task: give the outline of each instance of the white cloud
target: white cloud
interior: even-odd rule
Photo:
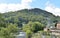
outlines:
[[[60,16],[60,8],[56,7],[48,1],[46,4],[45,10],[54,14],[57,16],[57,15]]]
[[[24,9],[29,8],[27,9],[31,8],[30,3],[33,1],[31,0],[21,0],[21,3],[15,4],[8,4],[4,3],[6,4],[2,3],[0,5],[0,12],[2,13],[10,11],[14,11]]]
[[[21,3],[23,4],[32,2],[32,0],[22,0]]]

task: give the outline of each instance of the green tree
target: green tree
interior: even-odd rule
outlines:
[[[0,33],[0,38],[2,37],[5,38],[14,38],[14,34],[16,34],[18,30],[18,28],[16,24],[7,24],[9,25],[5,28],[1,28]]]
[[[27,34],[29,38],[32,34],[33,33],[34,33],[38,31],[43,30],[43,29],[45,26],[39,22],[29,22],[29,23],[24,25],[23,28],[23,32],[24,30]]]
[[[2,27],[6,27],[5,21],[3,15],[4,14],[0,14],[0,29]]]

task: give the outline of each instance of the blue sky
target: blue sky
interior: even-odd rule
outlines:
[[[51,12],[56,15],[60,15],[60,0],[0,0],[0,12],[12,11],[21,10],[19,9],[32,8],[39,8],[45,10],[49,12]],[[26,1],[27,1],[27,2],[26,3]],[[2,7],[2,8],[1,9],[1,7]],[[16,10],[15,9],[16,7]],[[6,10],[5,11],[5,9],[6,9]],[[50,10],[49,11],[49,9],[50,9]],[[54,11],[54,9],[55,9],[55,10]],[[56,12],[56,10],[57,10],[57,11]]]
[[[0,3],[20,3],[21,0],[0,0]]]
[[[55,5],[55,6],[60,8],[60,0],[34,0],[31,4],[32,7],[43,8],[45,7],[45,3],[48,1],[53,4]],[[16,3],[14,4],[18,3],[21,3],[21,0],[0,0],[0,3],[8,3],[6,4],[11,3]]]

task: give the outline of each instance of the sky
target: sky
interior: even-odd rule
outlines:
[[[35,8],[39,8],[47,11],[52,13],[57,16],[57,15],[60,16],[60,0],[0,0],[0,12],[2,13],[10,11],[15,11],[23,9],[28,9]]]

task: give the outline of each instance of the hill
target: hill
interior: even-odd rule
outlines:
[[[5,13],[4,14],[4,15],[6,22],[13,23],[17,23],[19,27],[20,26],[23,26],[21,25],[29,22],[30,21],[34,21],[32,22],[37,21],[43,23],[45,25],[47,25],[48,21],[50,24],[56,23],[54,22],[60,21],[60,17],[58,16],[56,16],[51,13],[44,10],[37,8],[33,8],[35,9],[25,9],[12,12],[13,11]]]

